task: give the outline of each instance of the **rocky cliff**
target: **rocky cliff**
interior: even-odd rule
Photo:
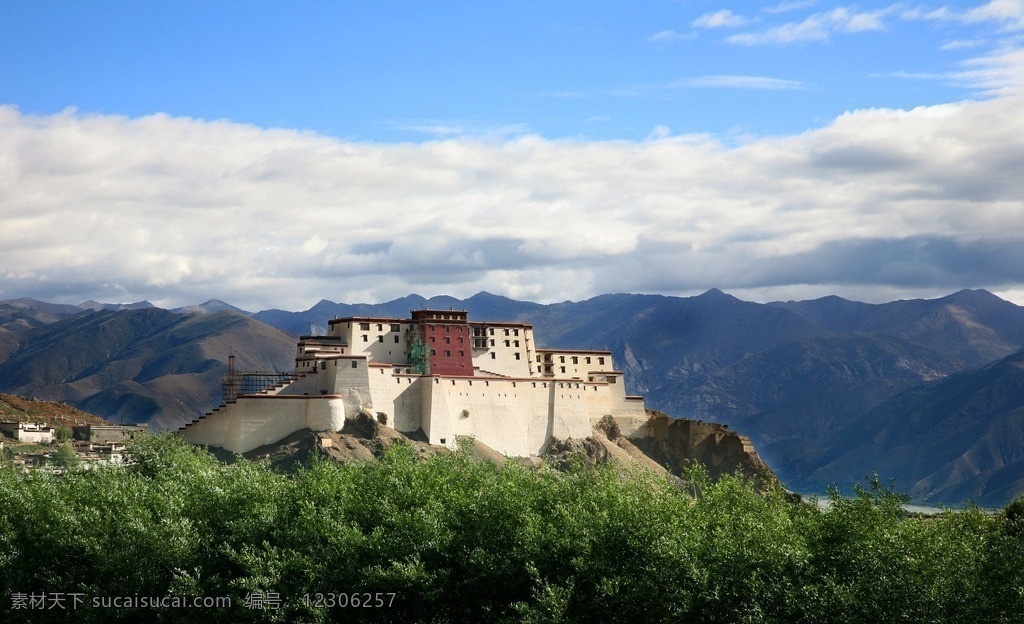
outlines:
[[[696,464],[704,465],[713,481],[725,474],[739,473],[756,481],[775,480],[775,475],[760,459],[748,438],[717,424],[674,419],[661,412],[648,409],[649,419],[636,435],[628,437],[620,433],[617,423],[610,417],[603,418],[590,437],[579,439],[552,439],[543,457],[559,468],[579,460],[589,466],[611,464],[625,468],[637,466],[660,473],[679,475]],[[420,457],[450,452],[448,448],[429,444],[417,436],[407,436],[383,424],[369,414],[361,413],[349,420],[341,431],[314,432],[307,429],[295,433],[277,443],[258,448],[243,455],[247,459],[265,461],[286,470],[305,463],[314,455],[341,461],[358,461],[380,456],[397,443],[409,443]],[[509,459],[475,440],[470,451],[478,460],[503,464]],[[541,458],[518,458],[522,463],[539,465]],[[230,460],[231,454],[224,453],[222,458]]]

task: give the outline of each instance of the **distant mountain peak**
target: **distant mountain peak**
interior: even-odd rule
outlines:
[[[252,317],[252,313],[238,308],[218,299],[211,299],[201,304],[186,306],[172,310],[177,313],[206,314],[210,314],[226,310]]]
[[[156,307],[152,303],[147,300],[127,304],[121,303],[103,303],[93,300],[89,300],[77,306],[84,310],[92,310],[96,311],[109,310],[132,310],[150,308]]]
[[[708,301],[742,301],[737,298],[717,288],[712,288],[697,296],[696,299]]]

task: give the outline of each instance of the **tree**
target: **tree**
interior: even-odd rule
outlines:
[[[409,345],[409,357],[412,373],[422,375],[430,375],[429,355],[429,351],[427,346],[418,335],[415,335]]]
[[[51,460],[54,465],[60,468],[67,470],[73,469],[79,466],[81,461],[77,453],[70,443],[63,443],[53,454]]]

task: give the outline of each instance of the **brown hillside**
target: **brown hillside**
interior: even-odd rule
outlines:
[[[22,421],[45,422],[55,426],[71,427],[81,425],[110,425],[107,421],[97,416],[77,409],[62,403],[40,400],[29,397],[22,397],[8,394],[0,393],[0,419]]]

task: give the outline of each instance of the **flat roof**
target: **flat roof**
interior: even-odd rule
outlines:
[[[403,322],[411,322],[410,319],[405,319],[385,317],[357,317],[347,317],[332,319],[327,322],[330,325],[346,322],[363,322],[395,324],[399,324]]]

